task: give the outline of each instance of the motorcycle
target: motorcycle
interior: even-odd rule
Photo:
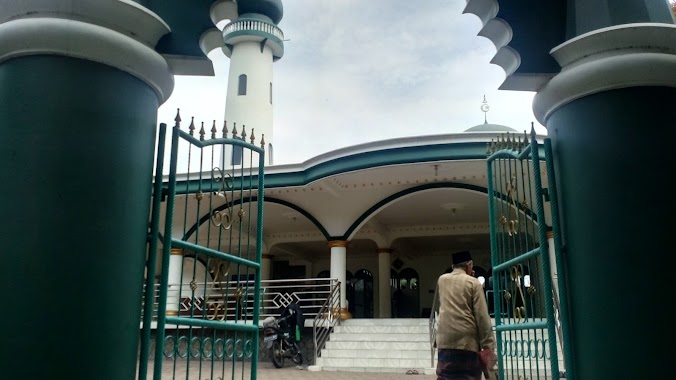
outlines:
[[[284,364],[285,358],[289,358],[297,365],[303,365],[303,358],[300,347],[296,341],[295,336],[290,333],[290,325],[286,320],[294,315],[287,315],[282,317],[268,317],[263,321],[264,341],[266,347],[269,351],[269,355],[273,364],[277,368],[282,368]]]

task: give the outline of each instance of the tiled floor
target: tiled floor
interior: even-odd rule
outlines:
[[[258,367],[257,379],[262,380],[435,380],[436,376],[420,374],[416,375],[411,375],[392,373],[355,372],[339,372],[327,371],[311,372],[306,369],[298,369],[290,362],[283,368],[278,369],[268,362],[261,362]],[[177,379],[194,380],[250,380],[250,363],[237,363],[234,367],[229,363],[225,363],[225,371],[222,363],[214,363],[214,374],[211,373],[211,362],[204,361],[200,372],[200,362],[194,361],[188,362],[183,359],[175,362],[175,371],[173,361],[167,361],[163,363],[162,380],[169,380]],[[152,380],[152,370],[153,362],[149,363],[148,380]]]

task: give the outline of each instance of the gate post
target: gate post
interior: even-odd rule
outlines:
[[[663,341],[663,329],[671,326],[656,296],[666,288],[666,272],[655,272],[648,270],[667,263],[666,255],[673,243],[667,224],[674,226],[672,215],[664,213],[674,204],[673,190],[664,182],[676,169],[676,161],[669,146],[661,145],[676,140],[673,124],[676,116],[676,26],[668,23],[642,23],[629,18],[642,16],[647,3],[651,21],[670,19],[665,1],[623,3],[625,23],[612,26],[598,25],[553,49],[552,55],[562,67],[561,72],[542,88],[535,97],[533,106],[537,119],[547,127],[555,155],[565,249],[564,258],[568,295],[572,335],[573,362],[577,378],[654,378],[663,375],[663,364],[658,360],[660,349],[651,342]],[[594,16],[583,17],[579,7],[578,28],[585,29],[584,20],[600,20]],[[618,20],[621,9],[607,5],[609,14]]]
[[[2,258],[0,277],[5,285],[0,323],[5,327],[0,336],[0,378],[49,378],[56,376],[72,379],[133,379],[135,374],[152,178],[157,110],[173,91],[173,76],[165,59],[152,48],[169,29],[159,17],[133,2],[111,1],[69,2],[26,0],[5,2],[0,19],[0,145],[0,194]]]

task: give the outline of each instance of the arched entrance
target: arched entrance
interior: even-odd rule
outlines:
[[[354,318],[374,318],[373,275],[370,271],[365,269],[359,269],[348,281],[348,310]]]
[[[397,274],[398,281],[394,282],[395,288],[393,293],[392,314],[394,318],[420,318],[419,276],[416,270],[410,268],[406,268]]]

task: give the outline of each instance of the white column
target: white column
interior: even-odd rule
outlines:
[[[260,313],[265,314],[267,313],[268,309],[272,310],[272,298],[269,294],[270,291],[268,287],[270,284],[266,282],[271,279],[272,266],[273,264],[272,255],[266,254],[262,254],[261,271],[261,292],[262,290]]]
[[[336,278],[340,283],[340,290],[341,294],[340,301],[340,309],[341,319],[351,319],[351,314],[347,311],[346,288],[346,254],[348,241],[331,241],[328,243],[331,250],[331,257],[330,278]]]
[[[391,255],[392,249],[388,248],[378,248],[378,278],[379,300],[378,298],[379,306],[379,318],[391,318],[391,288],[390,284],[391,274],[390,270],[391,264]]]
[[[166,316],[177,316],[179,311],[180,295],[180,291],[182,278],[183,250],[175,247],[170,250],[169,264],[167,300]]]

